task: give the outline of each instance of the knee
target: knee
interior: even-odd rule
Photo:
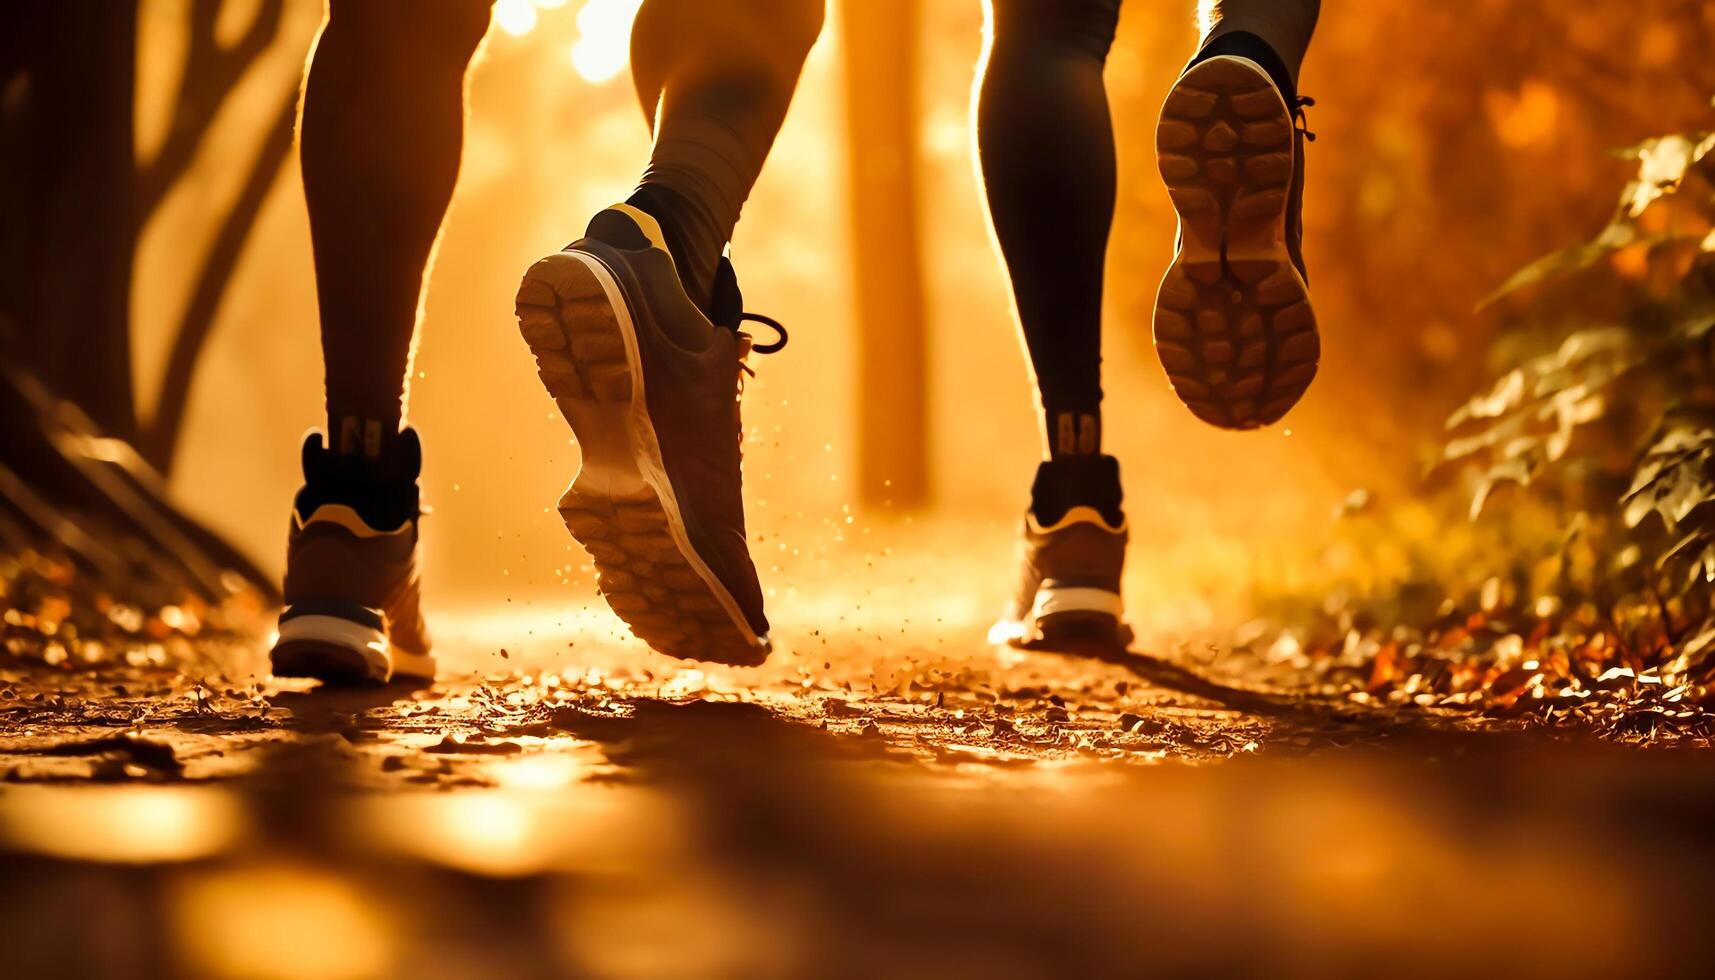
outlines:
[[[406,58],[432,58],[468,62],[479,47],[490,25],[492,0],[331,0],[327,0],[328,11],[326,33],[351,39],[378,53],[393,51]]]
[[[1120,0],[990,0],[992,12],[991,25],[996,44],[1037,45],[1072,51],[1104,61],[1116,34]]]

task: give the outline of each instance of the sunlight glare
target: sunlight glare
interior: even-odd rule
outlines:
[[[521,36],[528,33],[536,26],[538,18],[536,5],[529,0],[497,0],[493,8],[495,21],[503,31],[514,36]]]
[[[90,787],[69,792],[59,787],[12,788],[0,813],[0,839],[15,847],[64,859],[124,863],[152,863],[204,859],[232,845],[243,829],[244,814],[237,800],[224,791],[176,786]]]
[[[388,923],[369,896],[330,871],[292,863],[270,863],[213,870],[179,881],[173,891],[173,917],[178,945],[202,975],[284,980],[367,977],[388,974],[397,956],[396,944]]]
[[[544,753],[505,760],[498,760],[490,768],[491,775],[503,787],[516,790],[548,791],[564,788],[578,777],[582,767],[577,760],[567,755]]]
[[[486,792],[431,797],[413,797],[377,806],[371,819],[401,850],[420,858],[484,876],[507,877],[538,873],[550,866],[559,853],[553,838],[533,807],[506,793]]]
[[[642,0],[586,0],[577,17],[579,37],[572,47],[570,54],[573,65],[581,77],[593,83],[605,82],[617,76],[627,65],[631,26]]]

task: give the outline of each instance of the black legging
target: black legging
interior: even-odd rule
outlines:
[[[992,223],[1012,283],[1019,319],[1041,397],[1051,454],[1087,453],[1099,450],[1101,313],[1104,257],[1115,204],[1115,148],[1102,72],[1115,30],[1122,0],[988,0],[990,37],[976,108],[979,154]],[[1200,0],[1204,43],[1237,30],[1255,34],[1272,47],[1295,78],[1316,20],[1320,0]]]
[[[1120,0],[992,0],[989,45],[976,105],[978,149],[993,228],[1009,272],[1019,317],[1049,428],[1049,442],[1055,454],[1081,451],[1090,452],[1099,447],[1101,312],[1104,256],[1115,203],[1115,146],[1102,72],[1117,24]]]

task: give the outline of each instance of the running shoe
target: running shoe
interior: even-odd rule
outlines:
[[[414,430],[406,429],[382,458],[335,454],[325,447],[320,432],[311,432],[302,449],[305,483],[295,499],[289,533],[283,609],[270,657],[275,676],[317,678],[329,683],[385,683],[396,678],[434,679],[436,666],[421,613],[417,551],[420,510],[417,480],[421,465],[421,445]]]
[[[1307,133],[1296,124],[1312,100],[1285,95],[1268,70],[1251,58],[1224,53],[1194,62],[1168,94],[1157,128],[1158,164],[1179,218],[1177,254],[1160,287],[1154,319],[1154,338],[1159,357],[1177,395],[1200,419],[1225,429],[1250,429],[1275,423],[1299,400],[1316,373],[1321,348],[1302,255],[1303,156]]]
[[[1020,647],[1056,649],[1094,646],[1123,649],[1132,640],[1132,630],[1125,624],[1120,588],[1128,532],[1121,501],[1117,461],[1108,456],[1066,457],[1042,463],[1038,468],[1022,533],[1022,581],[1003,617],[990,630],[990,642]]]
[[[650,647],[672,656],[740,665],[759,665],[771,650],[763,596],[747,543],[742,497],[740,392],[747,354],[776,351],[786,340],[759,347],[739,327],[745,319],[775,322],[745,312],[730,262],[722,258],[709,311],[701,310],[686,294],[658,223],[646,213],[623,203],[596,214],[582,239],[532,265],[521,284],[516,307],[522,333],[536,359],[540,377],[569,423],[582,452],[581,469],[558,505],[571,534],[592,554],[602,593],[616,614]]]

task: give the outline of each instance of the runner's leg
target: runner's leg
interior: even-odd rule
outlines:
[[[375,456],[400,430],[414,337],[425,277],[459,169],[464,119],[465,72],[489,24],[489,0],[329,0],[328,14],[311,59],[302,107],[301,156],[320,308],[330,442],[335,451]]]
[[[645,0],[633,26],[631,41],[634,82],[655,137],[651,160],[630,203],[656,218],[662,226],[689,296],[702,307],[708,304],[719,258],[730,239],[742,208],[783,122],[804,61],[821,30],[825,0]]]
[[[748,355],[778,350],[785,338],[753,347],[744,312],[736,273],[721,255],[785,116],[802,64],[821,29],[824,0],[646,0],[632,28],[635,83],[656,137],[651,161],[634,196],[593,216],[582,238],[531,265],[520,285],[516,306],[522,335],[536,358],[539,375],[580,445],[580,470],[557,506],[572,533],[592,555],[603,595],[615,613],[656,650],[682,658],[751,665],[763,662],[771,647],[763,592],[747,542],[742,489],[740,382]]]
[[[992,0],[989,6],[990,36],[977,103],[977,133],[981,168],[994,229],[1011,281],[1021,326],[1039,390],[1051,457],[1100,453],[1100,347],[1104,256],[1115,204],[1115,147],[1102,71],[1115,30],[1121,0]]]
[[[1286,85],[1276,82],[1288,96],[1295,92],[1297,78],[1319,15],[1320,0],[1199,0],[1199,26],[1202,33],[1199,49],[1206,49],[1213,42],[1226,35],[1240,33],[1252,35],[1267,44],[1277,57],[1290,79]]]

